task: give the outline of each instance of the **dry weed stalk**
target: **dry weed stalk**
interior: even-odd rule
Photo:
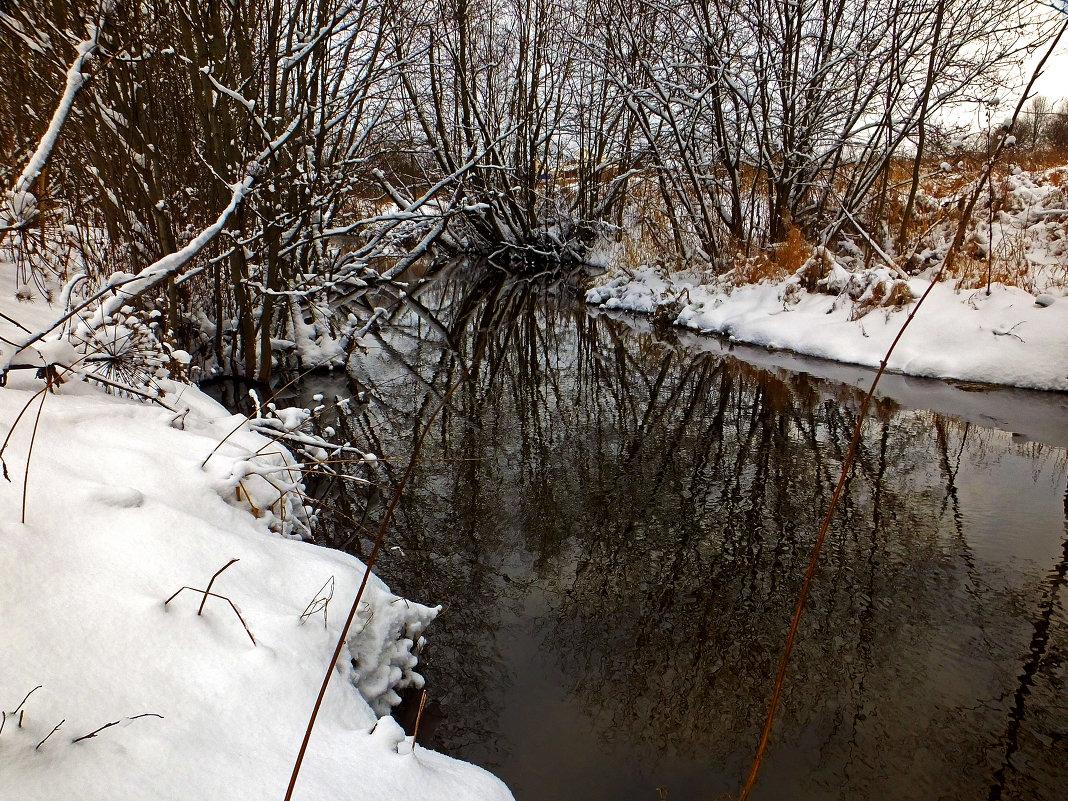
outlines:
[[[216,578],[228,568],[240,559],[233,558],[212,576],[206,588],[202,590],[184,585],[164,602],[165,607],[184,590],[189,590],[203,595],[197,614],[198,616],[202,615],[203,609],[209,596],[224,600],[228,603],[243,626],[254,646],[256,645],[255,639],[248,626],[234,602],[228,597],[213,593],[210,591]]]
[[[635,218],[635,224],[624,231],[620,241],[621,252],[617,262],[628,275],[645,266],[659,265],[669,272],[682,268],[684,260],[676,245],[672,219],[665,211],[653,182],[640,182],[629,194],[630,206],[629,211]]]
[[[3,455],[18,424],[27,410],[34,400],[40,397],[40,402],[37,412],[27,454],[27,460],[23,486],[21,513],[21,523],[26,524],[26,505],[28,485],[28,480],[34,444],[45,397],[50,392],[54,392],[55,381],[50,373],[46,373],[46,385],[29,399],[20,411],[8,432],[3,443],[0,447],[0,468],[2,468],[3,477],[10,482],[10,478]]]
[[[988,282],[1018,287],[1032,293],[1036,290],[1035,270],[1029,259],[1026,238],[1022,234],[1002,238],[993,249],[984,254],[985,259],[978,258],[971,253],[966,253],[961,256],[953,274],[949,276],[957,279],[953,287],[958,291],[980,289],[987,286]]]
[[[335,586],[335,578],[332,574],[329,579],[324,583],[323,587],[319,590],[300,616],[300,626],[311,616],[321,611],[323,615],[325,629],[328,625],[328,606],[333,597]]]
[[[37,685],[29,691],[17,707],[11,714],[13,717],[17,712],[19,715],[18,727],[22,728],[24,712],[23,707],[26,702],[33,693],[42,688],[42,685]],[[5,710],[0,718],[0,734],[2,734],[8,714]]]
[[[39,749],[63,724],[66,721],[63,719],[35,746],[35,751]]]
[[[449,401],[455,391],[468,376],[468,369],[463,366],[459,379],[442,396],[415,441],[412,453],[405,471],[385,510],[372,550],[366,561],[364,574],[345,621],[340,629],[332,656],[329,661],[298,752],[284,800],[291,801],[299,773],[319,711],[321,707],[336,664],[342,652],[348,633],[356,616],[374,565],[383,546],[393,515],[405,489],[411,479],[427,434],[437,417]]]
[[[122,720],[117,720],[103,725],[91,732],[85,735],[76,738],[71,741],[72,744],[89,739],[94,738],[102,731],[120,724]],[[126,718],[127,722],[147,717],[155,717],[163,720],[165,716],[155,713],[144,713]]]
[[[414,754],[415,748],[417,741],[421,717],[423,713],[427,698],[427,693],[425,687],[422,691],[418,708],[412,737],[412,753]]]

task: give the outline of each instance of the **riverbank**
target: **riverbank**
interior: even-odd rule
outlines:
[[[644,267],[629,276],[613,276],[589,289],[586,302],[604,308],[664,316],[673,324],[702,333],[726,336],[732,340],[847,363],[877,368],[905,320],[913,303],[897,308],[876,308],[862,317],[855,316],[859,302],[845,293],[827,294],[798,290],[793,301],[786,296],[800,283],[792,280],[727,288],[705,283],[693,273],[667,275],[653,267]],[[989,296],[983,289],[957,292],[950,283],[937,284],[889,359],[888,371],[909,375],[1068,392],[1068,298],[1050,296],[1054,303],[1045,307],[1037,305],[1033,295],[1017,288],[994,285]],[[907,282],[914,298],[921,296],[930,282],[917,277]]]
[[[6,482],[0,482],[0,630],[4,644],[0,672],[0,766],[4,798],[47,801],[58,799],[283,799],[294,759],[340,627],[364,572],[360,560],[285,535],[302,502],[293,491],[292,455],[259,434],[242,428],[205,464],[201,463],[240,421],[194,387],[162,380],[167,408],[112,396],[72,377],[49,394],[31,370],[12,371],[0,395],[0,420],[10,439],[3,453]],[[478,768],[412,745],[388,713],[398,688],[422,684],[415,666],[419,640],[439,610],[403,599],[373,576],[322,707],[294,798],[308,799],[508,801],[512,797],[502,782]],[[4,299],[0,311],[25,319],[45,311]],[[211,575],[236,559],[219,577],[198,616]]]
[[[1033,174],[1016,171],[1002,179],[993,226],[977,220],[966,238],[966,254],[958,261],[960,273],[936,284],[889,361],[887,370],[908,375],[1068,392],[1068,301],[1065,274],[1068,211],[1062,186],[1068,178],[1068,167]],[[609,270],[587,291],[586,302],[602,307],[648,314],[681,327],[755,345],[869,367],[878,366],[917,300],[926,292],[947,251],[954,223],[947,221],[927,235],[927,246],[907,261],[915,275],[908,275],[876,258],[870,263],[856,243],[832,252],[823,248],[811,249],[802,265],[756,281],[753,272],[773,273],[780,265],[748,263],[719,276],[690,270],[673,272],[657,265],[626,269],[611,248],[596,256]],[[921,199],[933,209],[951,207],[962,190],[953,183]],[[987,293],[985,251],[990,250],[993,281]]]

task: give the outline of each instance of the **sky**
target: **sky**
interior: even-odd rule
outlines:
[[[1036,83],[1035,92],[1046,96],[1055,102],[1062,98],[1068,97],[1068,43],[1061,43],[1047,63],[1042,74]],[[1032,69],[1042,55],[1038,53],[1032,60],[1028,69]]]
[[[1068,99],[1068,37],[1066,37],[1047,62],[1032,91],[1032,95],[1044,95],[1056,105],[1061,99]],[[1019,87],[1015,91],[1008,94],[997,91],[1002,100],[996,119],[1000,120],[1010,116],[1019,99],[1019,95],[1045,51],[1041,49],[1021,67]],[[972,104],[949,111],[940,121],[969,126],[974,131],[984,127],[983,112]],[[976,94],[983,95],[982,89],[977,89]]]

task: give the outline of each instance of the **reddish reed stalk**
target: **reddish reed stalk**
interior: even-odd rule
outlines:
[[[390,500],[377,533],[373,548],[367,560],[364,575],[345,621],[339,633],[332,657],[328,665],[295,762],[284,801],[291,801],[298,775],[309,743],[313,728],[336,664],[346,640],[347,633],[353,622],[373,568],[384,542],[393,514],[412,475],[425,438],[431,426],[467,373],[464,368],[458,381],[444,394],[418,436],[405,472]]]

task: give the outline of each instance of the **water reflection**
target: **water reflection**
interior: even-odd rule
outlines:
[[[796,373],[756,368],[722,354],[694,354],[666,338],[634,333],[624,321],[589,316],[565,286],[511,283],[491,272],[430,287],[394,319],[379,343],[354,359],[352,376],[369,402],[332,422],[401,461],[441,396],[458,385],[429,435],[412,483],[405,493],[380,571],[395,588],[412,597],[446,602],[426,659],[435,728],[428,745],[497,768],[521,801],[554,798],[655,799],[658,785],[676,798],[709,798],[737,789],[756,743],[798,588],[854,423],[859,391]],[[1067,559],[1064,451],[883,400],[867,423],[859,457],[846,485],[800,632],[771,753],[757,794],[767,798],[1057,798],[1068,760],[1064,592]],[[346,484],[318,489],[340,511],[328,537],[362,553],[377,519],[405,464],[383,458],[370,489]]]

